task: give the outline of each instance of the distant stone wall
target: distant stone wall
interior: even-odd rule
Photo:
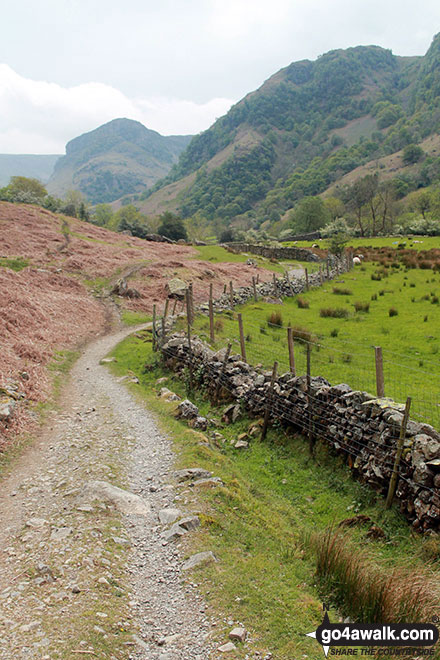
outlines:
[[[271,247],[263,245],[240,243],[229,243],[224,246],[229,250],[235,253],[239,253],[243,252],[262,256],[266,258],[283,259],[288,259],[312,262],[318,262],[322,260],[319,257],[309,250],[304,248],[286,247]]]
[[[357,478],[386,496],[392,472],[397,440],[403,415],[399,406],[387,400],[376,399],[366,392],[354,391],[346,384],[332,386],[326,379],[318,377],[312,378],[309,392],[305,377],[295,377],[289,373],[276,378],[273,394],[270,390],[271,373],[255,369],[243,361],[240,355],[230,355],[223,372],[226,348],[215,352],[196,337],[192,339],[190,352],[187,338],[182,334],[175,334],[168,339],[161,349],[166,365],[174,371],[181,372],[190,364],[197,383],[212,398],[219,383],[222,399],[237,402],[237,410],[244,408],[250,415],[262,417],[268,405],[271,420],[280,422],[307,436],[309,431],[343,457]],[[407,427],[396,495],[401,511],[412,523],[415,529],[440,531],[440,434],[431,426],[410,421]]]

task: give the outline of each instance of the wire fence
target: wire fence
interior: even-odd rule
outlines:
[[[406,429],[402,420],[404,416],[396,410],[396,406],[364,406],[369,397],[348,387],[330,388],[322,378],[314,378],[311,372],[294,377],[292,373],[279,376],[271,386],[267,374],[263,384],[258,382],[258,372],[237,359],[226,351],[217,352],[208,359],[202,342],[186,335],[175,345],[168,348],[166,344],[162,348],[163,355],[188,370],[190,386],[202,386],[215,401],[219,393],[227,393],[230,398],[241,403],[255,415],[269,415],[272,420],[292,425],[309,440],[311,452],[317,439],[332,446],[337,452],[345,455],[347,463],[363,480],[383,493],[390,493],[393,474],[398,484],[396,493],[402,510],[413,522],[414,526],[423,529],[438,529],[440,522],[440,496],[426,463],[415,470],[411,455],[412,450],[407,443],[403,461],[398,455],[399,435],[403,445]],[[272,354],[281,365],[287,361],[276,349]],[[264,359],[268,354],[260,342],[257,351]],[[312,352],[311,342],[303,342],[302,348],[309,346],[309,357]],[[316,368],[319,372],[322,364],[316,360]],[[298,350],[298,357],[304,350]]]
[[[382,351],[382,360],[378,363],[377,354],[377,347],[363,344],[355,344],[342,340],[338,347],[314,338],[302,329],[292,328],[294,352],[294,370],[296,375],[305,375],[307,371],[307,347],[310,347],[311,376],[321,376],[333,384],[346,383],[353,389],[370,393],[372,397],[388,398],[403,405],[409,395],[412,400],[412,417],[418,421],[430,424],[440,430],[440,365],[434,361],[429,364],[429,370],[414,367],[414,356],[400,354],[386,350]],[[277,360],[280,372],[291,371],[291,362],[288,345],[288,329],[272,323],[259,324],[244,320],[243,325],[243,337],[246,361],[250,364],[270,368]],[[231,342],[236,352],[241,352],[241,346],[238,320],[218,313],[216,320],[220,320],[225,329],[216,339],[214,346],[218,348]],[[209,334],[205,329],[198,333],[209,344]]]

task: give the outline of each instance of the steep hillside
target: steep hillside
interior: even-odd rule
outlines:
[[[48,185],[49,192],[61,197],[70,189],[80,190],[91,203],[111,202],[125,195],[131,195],[152,186],[157,180],[166,175],[190,140],[192,136],[171,136],[165,137],[135,121],[126,119],[116,119],[90,132],[71,140],[66,147],[66,154],[57,161]]]
[[[51,366],[55,361],[64,359],[79,343],[103,331],[118,309],[150,314],[155,303],[160,315],[167,295],[166,283],[175,276],[193,282],[195,302],[207,301],[210,283],[217,298],[231,279],[236,287],[250,282],[257,272],[261,281],[271,279],[271,271],[242,263],[210,263],[199,259],[199,253],[191,247],[150,242],[113,232],[76,219],[54,214],[38,207],[0,202],[0,347],[0,449],[23,428],[29,429],[35,419],[33,404],[47,400],[52,388]],[[3,387],[16,382],[27,397],[10,422],[3,417]],[[113,285],[123,275],[141,296],[130,298],[109,295]]]
[[[22,176],[36,178],[46,184],[52,174],[55,164],[61,155],[27,155],[5,154],[0,154],[0,187],[8,185],[11,176]]]
[[[255,226],[266,220],[275,222],[302,196],[319,194],[347,173],[370,161],[379,159],[399,151],[410,143],[418,143],[438,131],[440,124],[438,101],[440,93],[440,35],[437,35],[425,57],[396,57],[389,51],[376,46],[360,47],[331,51],[313,62],[306,60],[290,64],[266,81],[260,89],[248,95],[206,131],[193,139],[167,177],[142,196],[139,205],[144,212],[153,214],[166,208],[179,211],[186,218],[198,213],[209,221]]]

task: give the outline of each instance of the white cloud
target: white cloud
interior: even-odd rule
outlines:
[[[124,117],[140,121],[149,128],[164,134],[194,134],[209,127],[217,117],[227,112],[233,101],[225,98],[215,98],[201,104],[189,100],[158,97],[130,99],[113,86],[91,82],[69,87],[43,81],[32,80],[21,76],[5,64],[0,64],[0,153],[63,153],[67,141],[106,122],[118,117]]]

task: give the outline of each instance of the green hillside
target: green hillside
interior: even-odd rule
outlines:
[[[206,131],[194,137],[168,175],[140,197],[139,205],[144,214],[153,215],[168,210],[177,211],[185,218],[197,216],[216,226],[258,227],[263,223],[276,223],[304,197],[319,195],[348,173],[368,163],[377,162],[414,144],[418,145],[440,129],[440,35],[436,35],[425,57],[396,57],[389,51],[376,46],[360,47],[332,51],[313,61],[306,60],[290,64],[266,81],[260,89],[248,95]],[[440,161],[433,146],[432,152],[414,155],[411,171],[402,178],[408,177],[406,192],[435,183],[440,177]],[[397,167],[394,163],[395,177],[399,176],[399,168],[408,165],[400,160]],[[379,167],[386,170],[386,162]]]
[[[152,186],[156,181],[168,173],[182,151],[189,143],[191,136],[171,136],[165,137],[154,131],[148,129],[139,122],[126,119],[116,119],[69,142],[66,147],[66,155],[58,160],[47,187],[51,194],[62,196],[69,190],[74,189],[81,191],[92,204],[113,201],[127,195],[132,195]]]

